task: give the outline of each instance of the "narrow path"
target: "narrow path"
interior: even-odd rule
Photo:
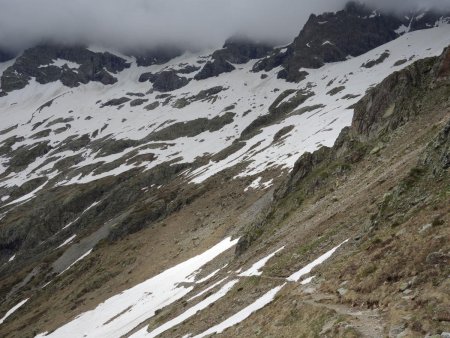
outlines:
[[[348,306],[344,304],[331,303],[327,303],[327,301],[331,301],[335,296],[317,293],[315,294],[311,294],[312,299],[302,301],[303,303],[314,306],[325,308],[336,311],[339,314],[349,316],[352,318],[349,322],[361,335],[361,337],[374,338],[380,338],[384,337],[383,332],[383,322],[378,310],[370,310],[354,308]]]

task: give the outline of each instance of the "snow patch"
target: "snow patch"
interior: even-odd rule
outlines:
[[[264,182],[260,182],[262,181],[262,177],[259,177],[253,181],[249,186],[244,189],[244,192],[246,192],[250,190],[251,189],[255,190],[258,189],[266,189],[273,185],[273,179],[269,179],[271,180]]]
[[[192,290],[194,286],[186,286],[186,283],[195,283],[195,272],[210,261],[236,244],[238,239],[233,240],[229,237],[203,253],[173,267],[121,293],[110,298],[93,309],[80,315],[70,322],[50,333],[42,333],[36,337],[62,337],[67,338],[88,337],[119,337],[125,335],[146,320],[154,316],[156,310],[163,308],[182,298]]]
[[[0,324],[3,324],[5,320],[15,312],[26,303],[29,299],[27,298],[19,303],[13,307],[8,311],[7,312],[0,320]]]
[[[337,246],[327,252],[312,262],[308,264],[304,267],[287,278],[288,281],[293,281],[297,282],[303,276],[311,272],[312,269],[321,264],[332,256],[337,249],[347,242],[348,242],[348,238],[347,240],[343,242]]]
[[[285,248],[284,246],[274,252],[265,257],[252,265],[249,269],[239,274],[239,276],[244,277],[256,276],[260,276],[262,273],[261,269],[265,266],[267,262],[279,252]]]
[[[408,27],[402,24],[399,28],[395,30],[395,34],[396,33],[400,35],[407,33],[410,31],[411,27],[409,25]]]
[[[72,236],[65,240],[62,244],[57,247],[57,249],[58,249],[68,244],[74,240],[77,236],[76,234]]]
[[[283,288],[285,284],[283,284],[272,289],[265,294],[254,302],[240,311],[234,315],[230,317],[221,323],[194,337],[195,338],[201,338],[212,334],[216,334],[221,333],[228,328],[233,326],[243,321],[249,317],[253,313],[261,309],[267,305],[272,302],[276,294]]]
[[[229,277],[226,277],[216,282],[204,290],[192,297],[187,300],[188,301],[190,301],[199,297],[206,293],[212,289],[219,285]]]
[[[177,317],[165,323],[149,333],[147,332],[147,328],[142,329],[131,336],[132,338],[136,338],[145,337],[151,338],[155,337],[181,323],[195,315],[200,311],[204,309],[226,295],[234,286],[239,280],[233,280],[224,285],[220,290],[205,299],[189,309]]]
[[[60,275],[67,271],[78,262],[80,261],[89,255],[92,251],[92,249],[89,250],[85,253],[82,255],[72,263],[64,270],[58,275]]]
[[[300,284],[303,285],[309,284],[315,277],[316,276],[313,276],[309,277],[301,281]]]

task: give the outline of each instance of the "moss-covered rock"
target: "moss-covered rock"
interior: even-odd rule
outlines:
[[[169,92],[183,87],[187,85],[190,80],[185,77],[178,76],[176,71],[172,70],[165,70],[155,74],[149,73],[145,73],[140,76],[139,82],[145,82],[150,81],[153,85],[153,89],[160,92]]]
[[[139,98],[141,99],[135,99],[130,102],[130,106],[133,107],[141,105],[149,101],[147,100],[149,99],[145,99]]]
[[[361,67],[365,68],[369,68],[368,69],[373,67],[384,62],[390,56],[390,52],[387,50],[381,54],[377,59],[368,61],[365,63],[361,65]]]
[[[222,129],[225,125],[230,124],[234,121],[235,114],[231,112],[228,112],[222,115],[214,117],[213,119],[201,118],[195,120],[184,122],[175,123],[163,129],[157,131],[149,135],[148,139],[151,141],[162,141],[173,140],[182,137],[193,137],[198,135],[206,131],[213,132]]]
[[[310,97],[314,95],[313,92],[302,90],[286,90],[278,96],[278,98],[273,102],[269,108],[269,113],[259,117],[250,123],[250,125],[245,128],[241,134],[240,138],[243,140],[249,139],[261,131],[261,129],[278,122],[282,120],[297,107],[303,103]]]
[[[159,107],[160,103],[157,101],[155,101],[145,106],[144,109],[148,110],[149,111],[153,110]]]
[[[108,101],[101,105],[101,108],[109,106],[119,106],[130,101],[131,99],[127,97],[122,97],[120,98],[112,99]]]

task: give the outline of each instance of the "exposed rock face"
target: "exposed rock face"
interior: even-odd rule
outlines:
[[[179,137],[193,137],[198,135],[206,131],[212,132],[217,131],[224,127],[224,126],[233,122],[235,114],[231,112],[227,112],[221,116],[216,116],[211,119],[203,118],[199,118],[195,120],[185,122],[181,122],[173,124],[163,129],[157,131],[149,136],[149,140],[154,141],[166,141],[173,140]]]
[[[361,99],[355,107],[355,113],[351,126],[343,129],[332,148],[323,147],[312,153],[305,153],[296,162],[290,176],[276,191],[275,198],[279,200],[287,196],[292,191],[300,187],[306,194],[314,191],[321,183],[316,174],[325,168],[333,167],[345,171],[346,167],[359,162],[367,153],[367,144],[376,140],[382,135],[386,135],[404,125],[415,116],[423,112],[424,107],[432,111],[436,106],[445,106],[450,81],[448,76],[443,80],[442,75],[450,58],[450,47],[438,58],[432,58],[420,60],[399,72],[393,73]],[[436,175],[445,172],[450,166],[450,150],[449,139],[450,123],[449,121],[424,153],[418,163]],[[260,233],[264,225],[264,221],[254,225],[255,229],[242,238],[237,248],[237,254],[242,254],[255,239],[253,234]]]
[[[381,129],[386,130],[391,130],[396,128],[410,119],[413,115],[417,114],[418,109],[414,103],[414,99],[418,91],[425,91],[431,88],[435,88],[449,82],[449,77],[444,75],[449,72],[447,68],[450,58],[450,49],[447,48],[439,59],[433,58],[421,60],[408,67],[400,72],[396,72],[390,76],[374,89],[369,92],[355,107],[355,111],[353,119],[352,128],[353,132],[364,137],[370,137],[378,133]]]
[[[201,67],[193,66],[195,65],[191,65],[187,64],[189,65],[184,65],[183,68],[182,68],[178,70],[177,71],[178,74],[189,74],[197,71],[200,70]]]
[[[241,139],[245,140],[250,138],[261,131],[261,129],[276,122],[280,120],[285,116],[290,113],[298,106],[304,102],[310,97],[314,95],[314,93],[309,91],[301,90],[296,91],[294,90],[287,90],[282,93],[279,96],[269,108],[269,114],[263,115],[259,117],[253,121],[242,131],[241,135]],[[291,95],[293,96],[287,100],[285,99]]]
[[[195,79],[197,80],[201,80],[206,79],[211,77],[215,77],[219,75],[224,73],[228,73],[236,69],[233,65],[232,65],[226,60],[222,58],[217,58],[219,59],[213,59],[212,61],[208,61],[204,66],[200,72],[195,75]]]
[[[145,52],[133,53],[129,53],[134,56],[135,56],[136,60],[138,66],[143,67],[148,67],[152,65],[158,65],[166,63],[174,58],[183,55],[183,50],[176,48],[165,48],[157,48],[150,51]]]
[[[422,160],[421,159],[422,165],[428,168],[431,168],[434,175],[444,174],[449,171],[450,165],[450,119],[445,126],[429,147]]]
[[[149,101],[147,100],[149,99],[136,99],[130,102],[130,106],[134,107],[137,106],[141,105]]]
[[[119,106],[131,100],[131,99],[126,97],[122,97],[120,98],[112,99],[108,101],[101,105],[101,108],[108,106]]]
[[[409,26],[411,31],[426,29],[430,28],[435,26],[436,22],[442,21],[448,21],[448,18],[450,18],[450,13],[446,12],[447,13],[438,12],[434,10],[429,11],[424,13],[411,13],[404,19],[410,21],[405,22],[405,26]]]
[[[372,11],[360,5],[351,2],[344,10],[336,13],[328,13],[317,16],[312,14],[299,35],[284,53],[275,54],[255,65],[254,71],[268,70],[281,65],[287,70],[279,75],[290,82],[298,82],[301,77],[299,73],[299,68],[319,68],[325,63],[345,60],[349,56],[357,56],[394,39],[399,35],[395,31],[401,24],[400,20],[392,16],[386,15],[371,15]]]
[[[398,28],[404,26],[409,31],[433,27],[442,15],[430,12],[416,17],[403,17],[378,13],[360,4],[349,2],[345,9],[336,13],[327,13],[317,16],[312,14],[295,41],[285,50],[281,49],[274,51],[271,55],[255,64],[253,71],[268,71],[279,66],[284,68],[278,76],[292,82],[298,82],[302,80],[301,68],[318,68],[329,62],[343,61],[350,56],[358,56],[365,53],[398,37],[401,32]]]
[[[232,37],[225,42],[223,49],[215,52],[217,56],[221,56],[227,60],[232,63],[239,64],[243,64],[253,59],[258,59],[263,57],[267,55],[272,50],[271,46],[265,43],[257,43],[253,42],[246,38],[238,37]]]
[[[440,81],[448,81],[450,77],[450,47],[447,47],[443,54],[442,58],[441,58],[436,70],[437,80]]]
[[[169,92],[183,87],[187,85],[190,80],[185,77],[178,76],[176,70],[167,70],[155,74],[149,73],[145,73],[140,76],[139,81],[144,82],[148,81],[152,82],[154,90],[162,92]]]
[[[116,83],[117,79],[111,75],[119,72],[131,66],[123,59],[107,52],[103,53],[96,53],[82,47],[64,47],[47,45],[43,45],[26,50],[23,55],[18,58],[15,63],[4,72],[1,78],[1,87],[3,92],[8,92],[24,88],[33,77],[38,83],[45,84],[59,80],[66,86],[73,87],[93,81],[99,82],[106,85]],[[77,68],[72,68],[66,64],[59,66],[54,64],[54,61],[58,59],[79,65]]]
[[[220,74],[233,71],[236,68],[231,64],[243,64],[253,59],[258,59],[267,55],[273,48],[267,44],[251,42],[250,40],[246,38],[235,37],[226,41],[223,47],[223,49],[215,51],[212,56],[212,60],[206,63],[202,70],[195,76],[195,79],[200,80],[220,75]]]
[[[214,102],[218,98],[217,94],[227,89],[221,86],[217,86],[207,89],[201,90],[198,94],[187,97],[179,98],[173,106],[180,109],[181,108],[185,107],[193,102],[198,101],[207,101]]]

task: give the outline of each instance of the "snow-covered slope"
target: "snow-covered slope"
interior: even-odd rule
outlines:
[[[249,139],[236,151],[225,158],[207,163],[194,171],[184,173],[194,182],[199,183],[214,174],[244,161],[249,164],[239,175],[254,175],[272,167],[291,168],[301,153],[333,144],[341,129],[350,124],[352,117],[352,106],[371,87],[393,72],[421,58],[438,55],[450,42],[450,26],[444,24],[435,28],[408,33],[389,43],[360,56],[336,63],[328,64],[319,69],[304,69],[308,74],[305,80],[296,85],[276,78],[277,68],[262,78],[260,73],[251,72],[254,62],[236,66],[238,70],[201,81],[193,80],[186,86],[161,97],[161,93],[151,91],[151,84],[138,82],[139,75],[147,71],[156,72],[166,68],[176,68],[180,64],[196,65],[206,58],[201,55],[183,55],[162,66],[137,67],[133,59],[127,58],[132,65],[117,75],[118,83],[108,86],[94,82],[75,88],[64,87],[59,82],[43,85],[33,82],[24,89],[15,91],[0,99],[0,114],[3,130],[18,126],[0,135],[0,142],[16,136],[12,149],[48,142],[51,150],[17,172],[10,172],[0,180],[0,187],[18,186],[37,177],[55,178],[50,185],[62,185],[85,183],[105,176],[118,174],[136,167],[151,168],[168,161],[189,162],[215,154],[232,145],[251,122],[268,113],[269,107],[280,94],[287,90],[303,90],[311,95],[307,100],[269,125],[263,126],[262,131]],[[152,141],[151,134],[178,123],[193,121],[200,118],[212,119],[218,116],[224,116],[225,112],[234,112],[233,121],[224,123],[219,130],[199,132],[194,136],[160,138]],[[102,154],[102,144],[112,139],[139,141],[110,154]],[[131,92],[137,94],[146,102],[136,106],[130,106],[130,100],[119,106],[101,106],[110,100],[125,97],[132,100],[136,98]],[[83,135],[89,135],[89,143],[78,150],[63,146],[72,138],[77,138]],[[76,164],[63,170],[55,168],[55,162],[70,156],[80,156]],[[224,87],[220,92],[203,100],[189,100],[200,92],[218,86]],[[114,161],[116,165],[96,173],[91,170],[93,164],[109,163]],[[378,60],[385,51],[389,56],[369,69],[361,66],[372,60]],[[8,158],[6,154],[0,158],[2,173],[8,169]],[[277,143],[273,137],[282,129],[289,126],[288,131]],[[159,102],[159,106],[153,110],[143,108],[152,102]],[[151,160],[142,160],[140,155],[154,154]],[[179,104],[184,97],[192,102],[185,106]],[[99,139],[100,146],[91,147]],[[2,195],[4,203],[12,203]],[[285,103],[295,94],[284,98]],[[64,62],[55,59],[56,65]],[[2,64],[3,70],[8,64]]]
[[[154,316],[157,310],[169,305],[191,293],[196,285],[200,285],[213,276],[210,275],[200,281],[195,281],[195,276],[200,272],[200,268],[228,249],[234,246],[238,241],[227,238],[207,251],[156,276],[107,300],[96,308],[79,316],[69,323],[53,332],[40,334],[37,337],[118,337],[129,335],[144,322]],[[147,332],[147,325],[130,336],[133,337],[155,337],[194,316],[227,294],[238,281],[239,277],[248,277],[260,275],[258,270],[263,269],[265,264],[279,252],[282,248],[261,259],[244,274],[237,275],[230,270],[225,277],[213,286],[223,286],[216,292],[211,294],[200,302],[189,308],[179,316],[161,325],[151,332]],[[201,337],[220,332],[243,321],[251,315],[271,302],[279,291],[289,282],[295,282],[304,276],[309,274],[311,270],[331,257],[347,240],[322,255],[288,278],[278,286],[270,290],[251,304],[224,321],[210,328],[196,337]],[[181,286],[180,283],[192,283],[190,287]],[[304,284],[309,283],[313,278],[304,279]],[[256,272],[251,272],[256,266]]]

